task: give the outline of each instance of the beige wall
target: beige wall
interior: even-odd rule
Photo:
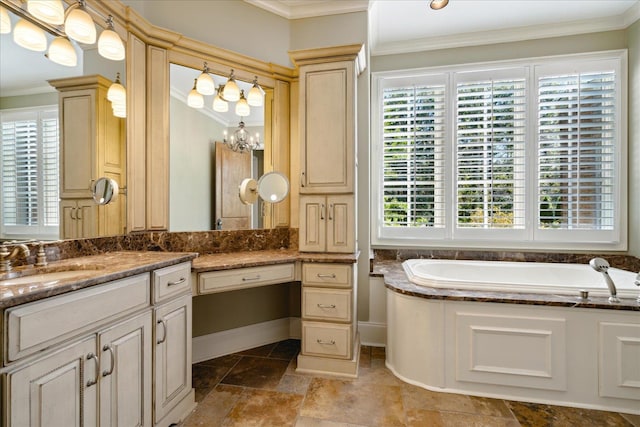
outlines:
[[[54,91],[54,92],[20,96],[0,97],[0,110],[8,109],[21,108],[40,106],[57,105],[58,103],[58,93]]]
[[[634,23],[627,31],[629,68],[629,130],[628,134],[629,144],[629,233],[629,254],[640,258],[640,20]]]

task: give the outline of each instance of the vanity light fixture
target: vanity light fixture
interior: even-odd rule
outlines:
[[[235,102],[240,100],[240,90],[235,80],[234,71],[232,68],[230,75],[224,87],[222,94],[223,98],[229,102]]]
[[[107,92],[107,98],[112,104],[112,108],[114,116],[122,118],[126,118],[126,89],[122,85],[120,81],[120,73],[117,73],[116,77],[116,81],[112,83]]]
[[[224,137],[223,142],[228,147],[235,152],[247,152],[256,149],[260,146],[259,133],[256,133],[255,138],[249,135],[249,132],[245,128],[245,123],[241,120],[238,127],[228,141],[227,138],[227,132],[223,131]]]
[[[187,103],[189,107],[196,108],[204,108],[204,99],[201,93],[198,92],[197,87],[197,83],[198,79],[194,79],[194,85],[192,89],[189,93],[187,99]]]
[[[449,1],[450,0],[431,0],[430,3],[430,8],[434,10],[438,10],[442,9],[448,5]]]
[[[197,81],[196,87],[198,92],[203,95],[213,95],[215,92],[215,83],[209,73],[209,69],[206,62],[204,64],[203,72],[198,76]]]
[[[58,36],[51,43],[46,56],[52,61],[61,65],[72,67],[77,66],[77,54],[72,44],[66,37]]]
[[[235,107],[235,114],[241,117],[244,117],[250,115],[250,107],[246,99],[244,94],[244,90],[240,90],[240,98]]]
[[[45,52],[47,48],[46,31],[55,37],[47,55],[52,61],[64,65],[69,65],[74,57],[77,65],[77,56],[69,38],[79,43],[90,45],[96,43],[96,25],[88,10],[105,20],[107,28],[102,32],[98,41],[98,53],[106,59],[115,60],[122,60],[125,56],[125,49],[121,37],[114,31],[114,23],[112,15],[105,17],[86,4],[85,0],[80,0],[63,9],[66,2],[59,0],[27,0],[26,7],[22,6],[22,2],[16,0],[3,2],[0,8],[0,34],[8,34],[12,30],[11,19],[8,12],[10,11],[20,18],[13,29],[13,40],[20,46],[30,50]],[[70,53],[73,48],[74,54]]]
[[[214,111],[223,113],[228,111],[229,107],[228,102],[223,99],[221,94],[224,87],[224,85],[220,85],[218,89],[213,101],[213,107]]]
[[[247,101],[249,106],[260,107],[263,105],[264,91],[258,84],[257,77],[255,75],[252,88],[250,89],[247,97]]]

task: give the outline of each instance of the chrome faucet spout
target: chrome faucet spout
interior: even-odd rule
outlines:
[[[594,270],[603,274],[605,281],[610,293],[609,302],[612,303],[619,303],[620,301],[617,296],[617,291],[614,283],[607,271],[610,267],[609,263],[605,260],[601,258],[594,258],[590,260],[589,264]]]
[[[26,259],[30,254],[30,250],[25,244],[21,243],[16,244],[9,242],[10,243],[4,242],[0,247],[0,272],[8,272],[12,270],[11,262],[21,251]],[[10,252],[8,249],[9,246],[13,246],[13,248]]]

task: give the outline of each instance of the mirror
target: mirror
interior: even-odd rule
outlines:
[[[47,119],[47,126],[58,125],[58,92],[46,82],[50,80],[96,74],[100,74],[111,80],[115,79],[116,73],[120,71],[121,79],[125,78],[125,61],[113,61],[102,58],[97,52],[97,45],[81,46],[75,42],[71,42],[78,58],[76,67],[64,66],[50,61],[43,52],[34,52],[18,46],[13,39],[13,33],[0,35],[0,120],[9,127],[21,121],[26,111],[42,110],[33,114],[37,121],[37,114]],[[58,175],[51,175],[50,168],[45,171],[49,184],[44,186],[31,183],[20,188],[21,196],[28,192],[29,200],[16,196],[17,185],[9,189],[10,172],[4,169],[6,175],[0,176],[0,239],[20,239],[57,240],[61,238],[60,226],[63,213],[59,203]],[[47,143],[47,165],[56,165],[60,164],[59,141]],[[9,10],[9,14],[13,30],[19,18]],[[41,159],[28,159],[31,165],[43,164]],[[46,33],[47,45],[51,45],[52,35]],[[0,150],[0,160],[6,158],[7,154]],[[90,182],[86,182],[87,197],[89,197]]]
[[[204,105],[201,109],[188,106],[188,96],[202,70],[170,63],[170,168],[169,172],[170,192],[169,231],[201,231],[219,229],[227,230],[232,229],[263,228],[261,203],[250,206],[239,202],[238,188],[246,177],[257,179],[264,174],[265,107],[252,107],[248,116],[235,115],[235,102],[229,102],[229,111],[223,113],[213,110],[214,95],[203,96]],[[248,151],[233,151],[225,144],[242,125],[252,140],[259,143],[256,149]],[[227,82],[229,76],[210,74],[217,87]],[[247,95],[253,83],[236,80],[239,87]]]
[[[119,192],[119,187],[116,181],[113,179],[105,177],[102,177],[95,181],[92,188],[93,198],[96,204],[100,205],[104,205],[108,204],[114,200],[117,196]]]
[[[257,187],[259,196],[265,201],[271,203],[278,203],[284,200],[284,198],[289,194],[289,182],[285,175],[278,172],[271,172],[264,175],[259,179]]]

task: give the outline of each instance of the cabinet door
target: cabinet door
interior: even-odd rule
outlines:
[[[125,321],[99,334],[98,339],[98,347],[100,351],[100,426],[151,426],[151,390],[152,386],[150,369],[152,362],[151,348],[152,338],[152,314],[149,310],[147,313]]]
[[[300,193],[352,193],[354,189],[355,151],[355,74],[353,61],[341,61],[330,63],[309,65],[301,67],[300,86],[301,113],[300,128],[302,140],[301,147],[301,184]]]
[[[9,400],[9,426],[31,427],[62,426],[68,427],[97,426],[97,396],[98,356],[95,355],[96,341],[94,336],[71,346],[8,373],[7,377]]]
[[[61,220],[60,229],[61,239],[74,239],[79,238],[77,220],[77,204],[75,200],[61,200],[60,203]]]
[[[302,211],[300,217],[300,233],[299,250],[310,252],[322,252],[326,250],[326,237],[327,199],[323,196],[301,196],[301,201]]]
[[[192,390],[191,375],[192,303],[192,298],[190,294],[185,295],[155,309],[155,350],[154,373],[155,386],[154,413],[154,420],[157,424],[183,397]]]
[[[98,236],[97,229],[98,229],[97,218],[97,209],[98,207],[92,199],[77,200],[77,205],[76,216],[77,218],[79,238],[90,238]]]
[[[355,251],[355,237],[356,233],[355,226],[355,220],[354,197],[351,195],[327,197],[327,252],[334,252],[351,253]]]

